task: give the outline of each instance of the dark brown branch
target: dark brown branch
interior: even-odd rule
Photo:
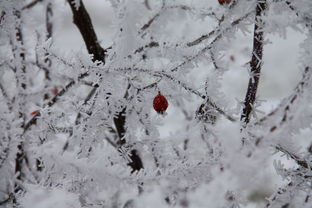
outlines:
[[[83,104],[81,105],[86,105],[91,98],[96,94],[97,88],[100,86],[97,84],[95,84],[89,92],[85,99],[84,100]],[[81,123],[80,121],[82,116],[81,112],[78,112],[77,117],[76,115],[75,125],[79,125]],[[92,111],[90,109],[88,115],[90,116],[92,115]],[[94,101],[95,103],[95,100]]]
[[[215,70],[219,70],[220,68],[217,63],[215,57],[215,55],[211,50],[210,53],[211,60],[215,69]]]
[[[307,161],[303,159],[302,159],[298,156],[293,153],[289,152],[289,151],[278,145],[275,148],[279,151],[284,153],[294,160],[298,165],[307,169],[311,169],[312,170]]]
[[[49,2],[46,9],[46,26],[47,34],[47,38],[48,40],[51,36],[52,38],[53,26],[52,21],[53,17],[53,13],[52,4],[53,3]]]
[[[215,13],[212,12],[208,13],[201,13],[201,11],[186,5],[174,5],[166,7],[167,6],[163,5],[160,11],[155,14],[154,15],[154,16],[149,19],[141,28],[139,32],[139,34],[140,34],[147,29],[154,23],[156,19],[160,17],[161,14],[168,10],[174,9],[178,9],[186,11],[192,11],[197,14],[200,13],[202,15],[207,16],[211,16],[215,17]]]
[[[13,193],[10,193],[8,197],[9,198],[4,199],[6,200],[0,201],[0,206],[4,205],[8,203],[14,199],[15,199],[15,197]]]
[[[74,2],[71,0],[67,0],[70,6],[73,13],[73,22],[75,23],[79,30],[85,42],[88,52],[93,55],[93,61],[99,61],[103,63],[105,63],[105,52],[103,48],[101,47],[99,43],[95,32],[92,24],[91,19],[87,11],[86,10],[82,1],[80,1],[80,5],[78,9],[76,9]]]
[[[126,131],[124,125],[125,127],[126,118],[125,114],[126,110],[125,106],[114,118],[114,121],[116,128],[119,139],[117,142],[118,146],[120,146],[124,145],[126,141],[125,142],[124,136]]]
[[[121,111],[117,113],[118,114],[114,117],[114,121],[119,139],[118,140],[116,143],[118,147],[119,148],[120,148],[125,145],[126,145],[126,140],[124,136],[125,136],[126,131],[125,127],[126,121],[126,115],[127,108],[125,107],[123,107]],[[133,149],[132,148],[130,157],[131,161],[128,164],[132,169],[131,173],[133,173],[140,170],[144,167],[141,159],[137,152],[137,150]],[[132,99],[132,97],[129,97],[129,93],[128,92],[131,86],[129,83],[124,97],[124,98],[128,100]]]
[[[15,46],[13,50],[14,56],[16,58],[20,59],[21,62],[24,62],[25,60],[25,53],[23,48],[21,48],[22,45],[23,47],[23,36],[21,27],[21,23],[19,23],[19,22],[21,18],[21,12],[15,9],[14,14],[17,20],[16,21],[16,40],[18,45],[19,43],[19,46]],[[24,74],[26,72],[26,68],[24,64],[21,64],[21,72]],[[22,83],[24,82],[20,83],[22,88],[25,89],[26,89],[26,83]],[[20,47],[20,51],[17,54],[16,51],[18,47]]]
[[[9,97],[3,85],[2,84],[1,82],[0,84],[0,90],[6,102],[7,106],[10,112],[11,110],[12,112],[13,107]]]
[[[186,45],[189,47],[197,45],[203,41],[211,37],[212,35],[216,33],[216,30],[213,30],[207,34],[205,34],[198,38],[193,41],[187,43]]]
[[[20,62],[20,66],[16,66],[16,72],[21,74],[20,75],[19,77],[16,73],[16,80],[18,91],[18,96],[20,96],[22,101],[18,102],[19,107],[18,112],[19,118],[22,118],[21,127],[22,129],[25,125],[25,113],[23,112],[23,108],[25,105],[25,96],[22,92],[27,89],[26,79],[25,72],[26,74],[25,56],[25,52],[23,47],[24,45],[22,29],[21,20],[21,11],[15,9],[14,14],[14,15],[16,19],[15,25],[16,33],[16,45],[13,45],[13,54],[15,59],[19,62]],[[15,158],[15,170],[16,178],[17,180],[21,180],[22,174],[22,167],[25,160],[25,152],[23,144],[22,136],[21,136],[17,139],[19,139],[17,146],[17,152]],[[14,187],[14,193],[17,193],[23,190],[23,188],[15,182]]]
[[[219,29],[214,29],[216,30],[213,30],[207,34],[205,34],[198,38],[192,41],[187,43],[186,45],[189,47],[191,47],[197,45],[203,41],[210,38],[211,36],[215,34],[219,34],[217,37],[221,35],[220,34],[220,33],[224,33]],[[251,13],[249,11],[248,13],[232,22],[230,26],[223,31],[226,31],[232,28],[236,25],[237,25],[242,21],[248,17]],[[220,24],[225,20],[224,15],[220,22]]]
[[[105,64],[105,51],[99,44],[89,15],[84,6],[83,2],[80,0],[80,5],[77,10],[74,3],[72,0],[67,0],[71,8],[73,15],[74,22],[78,28],[83,38],[87,48],[88,52],[93,55],[93,61],[99,61]],[[125,126],[126,116],[125,118],[124,112],[127,110],[124,107],[121,112],[118,113],[114,119],[114,121],[119,139],[119,144],[124,145],[126,141],[123,138],[126,131]],[[136,151],[137,150],[132,150],[132,154],[130,157],[132,162],[128,164],[132,169],[132,171],[140,170],[143,166],[142,162]]]
[[[27,9],[29,9],[36,5],[36,4],[41,2],[44,0],[33,0],[33,1],[23,7],[22,6],[22,10]]]
[[[141,31],[141,32],[147,29],[148,28],[149,28],[156,18],[160,16],[160,12],[156,14],[147,22],[147,23],[142,26]]]
[[[255,22],[254,31],[252,59],[251,58],[250,66],[251,76],[249,80],[246,96],[245,98],[243,111],[241,116],[241,120],[243,123],[243,127],[246,127],[250,120],[250,116],[256,99],[256,95],[259,81],[262,64],[263,48],[263,22],[261,19],[261,17],[266,8],[266,1],[264,0],[258,0],[258,2],[256,8]]]
[[[186,45],[189,47],[191,47],[197,45],[203,41],[210,38],[212,35],[217,34],[224,33],[219,29],[215,29],[209,32],[210,33],[205,34],[198,38],[194,40],[187,43]],[[252,13],[250,12],[248,12],[248,13],[241,17],[233,21],[230,26],[225,29],[224,31],[226,31],[232,28],[236,25],[238,24],[245,19]],[[226,19],[224,15],[223,15],[219,21],[218,27],[220,28],[220,26],[225,20]],[[233,3],[230,8],[232,9],[236,4],[237,3]]]
[[[4,19],[5,15],[6,15],[5,11],[1,11],[0,16],[0,25]]]
[[[145,48],[149,48],[158,47],[159,45],[159,43],[154,41],[149,42],[151,43],[146,44],[146,45],[139,48],[134,51],[134,54],[142,52],[144,49]]]
[[[53,15],[52,4],[53,3],[49,2],[46,9],[46,29],[47,33],[46,38],[47,40],[52,37],[53,29],[53,21],[52,23]],[[52,63],[51,59],[48,57],[46,57],[44,61],[47,65],[49,67],[51,67]],[[45,73],[46,79],[50,80],[49,73],[48,69]],[[49,53],[44,54],[47,56],[48,54]]]

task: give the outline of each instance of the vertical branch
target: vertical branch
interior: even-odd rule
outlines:
[[[27,89],[26,80],[25,52],[23,46],[23,38],[21,24],[21,12],[18,10],[14,10],[14,14],[16,19],[16,24],[15,28],[16,30],[15,39],[16,43],[12,42],[14,59],[15,57],[16,61],[16,78],[18,93],[19,98],[17,99],[18,105],[18,114],[19,118],[22,118],[21,128],[24,128],[25,122],[25,114],[24,110],[25,102],[25,96],[24,91]],[[25,160],[25,155],[22,137],[20,137],[20,141],[18,141],[17,147],[17,151],[15,161],[15,172],[17,180],[21,180],[22,174],[22,167]],[[16,193],[20,192],[23,189],[17,184],[15,184],[14,191]]]
[[[53,33],[53,6],[51,2],[50,1],[47,5],[46,10],[46,15],[45,19],[46,25],[46,40],[47,40],[52,37]],[[46,80],[45,87],[43,88],[47,89],[49,86],[51,80],[50,75],[50,71],[52,64],[52,60],[48,57],[49,53],[47,52],[45,52],[45,56],[44,61],[45,65],[43,68],[45,76],[45,82]],[[43,99],[45,100],[49,99],[49,95],[48,92],[45,92],[44,97]],[[36,61],[39,62],[39,60]]]
[[[255,102],[257,90],[259,82],[260,74],[262,65],[263,47],[263,26],[264,24],[261,18],[261,17],[263,13],[266,8],[266,0],[258,0],[256,8],[255,22],[254,31],[253,43],[252,58],[250,64],[251,77],[250,77],[249,81],[246,95],[244,103],[243,111],[241,117],[242,124],[244,128],[246,127],[250,120],[250,116]]]
[[[26,68],[24,63],[25,59],[25,55],[24,48],[22,48],[23,44],[23,39],[21,25],[21,12],[17,10],[15,10],[14,13],[16,20],[16,28],[15,26],[16,31],[16,35],[15,40],[16,38],[16,43],[17,44],[13,45],[13,52],[14,58],[18,60],[19,62],[19,66],[16,67],[16,72],[20,73],[21,77],[17,77],[18,84],[18,88],[21,87],[21,89],[25,90],[26,88],[26,80],[25,76]]]
[[[49,2],[46,9],[46,33],[47,31],[46,38],[47,40],[52,37],[53,31],[53,21],[52,23],[53,15],[53,11],[52,4],[53,3]],[[49,67],[51,67],[52,63],[50,59],[47,56],[44,61],[47,65]],[[49,72],[47,70],[46,72],[46,79],[50,80],[49,76]],[[48,55],[47,53],[46,55]]]
[[[74,1],[70,0],[67,0],[70,6],[73,13],[73,21],[79,29],[82,36],[86,45],[88,52],[93,55],[93,61],[99,61],[105,63],[105,51],[100,45],[98,42],[96,34],[93,27],[91,19],[87,11],[86,10],[82,1],[80,1],[80,5],[79,8],[76,8]]]
[[[81,0],[79,8],[76,8],[75,3],[71,0],[67,0],[70,6],[73,13],[73,21],[78,28],[83,38],[87,48],[88,52],[93,55],[93,61],[99,61],[105,64],[105,51],[99,44],[89,15],[84,6],[83,2]],[[117,147],[120,147],[126,143],[123,137],[124,137],[126,131],[125,126],[126,119],[125,114],[126,110],[125,106],[122,111],[118,113],[114,119],[114,121],[119,139]],[[143,167],[142,161],[138,154],[136,150],[131,151],[132,155],[130,157],[132,161],[128,165],[132,168],[132,172],[142,169]]]

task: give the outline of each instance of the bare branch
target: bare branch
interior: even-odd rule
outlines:
[[[44,0],[33,0],[33,1],[23,7],[22,6],[22,10],[29,9],[36,5],[36,4],[41,2]]]
[[[80,31],[81,34],[85,42],[88,52],[93,55],[93,61],[99,61],[105,63],[105,51],[100,45],[97,38],[95,31],[94,31],[90,16],[86,10],[82,1],[80,1],[80,5],[78,9],[76,9],[74,2],[71,0],[67,0],[70,6],[73,13],[73,20],[76,25]]]

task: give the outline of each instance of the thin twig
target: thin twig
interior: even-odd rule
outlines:
[[[76,82],[75,80],[72,80],[57,94],[42,108],[48,107],[52,107],[59,99],[62,96],[72,87],[73,87]],[[24,128],[24,132],[23,134],[27,133],[26,132],[32,125],[36,124],[37,120],[38,119],[40,115],[40,110],[39,113],[35,115],[25,124]],[[82,79],[89,75],[88,74],[87,72],[83,73],[78,77],[78,82],[81,78]]]
[[[301,96],[305,91],[306,87],[309,83],[311,80],[311,71],[309,67],[306,67],[303,73],[302,78],[295,88],[293,93],[287,98],[286,97],[287,102],[279,105],[277,108],[272,111],[267,115],[260,119],[259,120],[259,121],[254,124],[257,125],[264,125],[265,122],[269,119],[276,115],[277,113],[278,112],[282,110],[284,111],[283,116],[284,119],[283,119],[279,122],[282,123],[285,118],[287,118],[286,112],[292,107],[296,100],[300,98]],[[272,129],[274,129],[274,126],[272,126]]]
[[[298,165],[307,169],[308,169],[312,170],[310,166],[309,165],[308,161],[305,160],[301,158],[293,153],[292,153],[279,145],[278,145],[274,147],[277,149],[275,150],[277,150],[284,153],[294,160],[295,160]]]
[[[197,14],[201,12],[196,9],[186,5],[173,5],[171,6],[167,6],[169,7],[163,6],[160,11],[155,14],[143,25],[139,31],[139,34],[143,33],[146,30],[152,25],[155,21],[156,20],[166,11],[173,9],[178,9],[186,11],[188,11],[192,12],[192,11]],[[215,17],[215,13],[213,12],[206,13],[208,12],[204,13],[201,13],[201,15],[207,16],[211,16]]]
[[[203,99],[207,100],[207,103],[222,115],[226,117],[229,120],[235,123],[236,119],[229,115],[213,102],[211,98],[204,95],[198,91],[190,87],[185,83],[177,79],[171,75],[166,73],[165,72],[160,70],[156,71],[151,71],[146,69],[136,68],[116,68],[118,69],[114,69],[114,71],[135,71],[142,72],[148,74],[152,76],[160,77],[161,78],[165,78],[177,84],[183,88],[187,91],[198,96]]]
[[[284,102],[267,115],[259,120],[259,121],[254,124],[257,126],[263,126],[267,123],[269,123],[267,121],[271,119],[275,116],[280,113],[282,115],[280,119],[278,119],[274,120],[274,123],[267,127],[269,133],[272,133],[284,126],[287,123],[293,119],[293,118],[294,117],[289,115],[291,111],[298,109],[297,105],[300,104],[302,97],[303,93],[305,93],[311,83],[311,77],[312,79],[311,71],[309,67],[306,67],[303,74],[303,78],[301,80],[297,85],[293,93],[288,97],[289,98],[284,99],[288,101]],[[264,138],[262,135],[261,137],[257,138],[255,144],[257,146],[261,143]]]
[[[243,16],[233,21],[230,26],[226,28],[223,30],[220,29],[220,25],[219,27],[218,25],[219,29],[215,29],[206,34],[205,34],[198,38],[194,40],[187,43],[185,44],[189,47],[191,47],[197,45],[203,41],[210,38],[211,37],[215,34],[220,34],[217,37],[219,36],[226,31],[230,30],[231,29],[236,25],[237,25],[242,21],[248,17],[253,12],[248,12]],[[219,24],[221,24],[225,19],[223,16]]]

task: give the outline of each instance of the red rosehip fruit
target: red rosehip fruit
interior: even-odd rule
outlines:
[[[166,98],[159,92],[157,96],[155,97],[153,101],[153,105],[154,109],[157,113],[162,114],[165,112],[168,107],[168,102]]]
[[[232,1],[230,0],[218,0],[219,4],[223,5],[224,4],[228,4]]]
[[[53,94],[56,95],[59,93],[58,89],[55,87],[53,90]]]

